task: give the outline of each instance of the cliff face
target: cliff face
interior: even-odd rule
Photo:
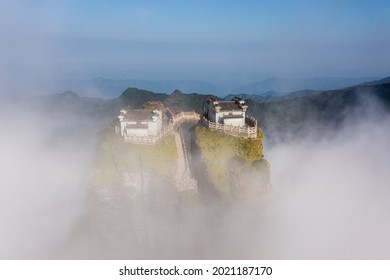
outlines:
[[[223,197],[232,199],[239,198],[243,198],[250,199],[270,191],[271,188],[269,174],[269,163],[264,159],[262,142],[263,134],[259,128],[258,133],[258,139],[246,139],[239,137],[233,137],[217,131],[212,131],[198,124],[195,130],[195,143],[199,148],[201,154],[202,160],[206,167],[210,180],[215,188]]]
[[[139,172],[140,169],[147,170],[163,178],[172,178],[173,173],[172,164],[176,161],[177,155],[174,137],[170,135],[155,145],[137,145],[124,142],[120,135],[115,133],[113,124],[101,132],[100,139],[98,143],[94,165],[92,169],[90,185],[103,185],[114,186],[123,184],[123,180],[122,176],[124,172]]]
[[[176,211],[178,203],[178,196],[174,180],[175,163],[177,155],[174,137],[170,135],[155,145],[137,145],[123,142],[120,136],[115,133],[114,125],[110,126],[100,133],[97,147],[95,160],[91,169],[89,182],[86,190],[85,211],[81,218],[74,227],[62,254],[62,258],[101,259],[118,259],[173,258],[180,255],[175,248],[175,243],[178,236]]]
[[[63,257],[67,258],[130,259],[146,259],[219,258],[226,258],[225,251],[230,245],[239,246],[240,238],[229,239],[233,229],[238,232],[242,225],[230,217],[237,206],[251,225],[258,222],[259,199],[270,190],[268,162],[263,158],[262,143],[262,132],[259,130],[259,140],[237,138],[206,129],[200,124],[196,125],[187,123],[181,126],[183,141],[175,141],[176,133],[168,136],[155,145],[138,145],[124,142],[115,131],[113,124],[101,132],[87,190],[85,213],[72,232]],[[188,163],[192,177],[197,181],[198,189],[178,189],[177,178],[179,172],[178,145],[183,145],[189,154]],[[241,254],[233,254],[228,258],[245,258],[245,248]],[[228,236],[221,239],[221,232]],[[245,211],[239,205],[246,205]]]
[[[190,155],[190,169],[200,170],[198,165],[205,166],[198,174],[196,179],[202,180],[203,175],[210,178],[211,185],[224,199],[260,196],[264,193],[269,192],[271,188],[269,175],[270,167],[263,154],[263,132],[258,128],[258,139],[247,139],[227,135],[221,132],[209,130],[200,123],[192,127],[188,125],[186,130],[190,129],[193,133],[187,133],[185,141],[189,153],[199,153],[202,160],[195,162]],[[113,124],[100,133],[95,161],[91,173],[90,188],[105,186],[120,186],[126,183],[126,174],[147,171],[162,179],[170,181],[174,186],[177,171],[178,147],[174,135],[170,135],[155,145],[137,145],[123,142],[120,136],[114,132]]]

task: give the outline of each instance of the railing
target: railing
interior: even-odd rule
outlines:
[[[257,121],[255,118],[251,117],[246,117],[246,125],[244,126],[237,126],[222,124],[217,123],[209,121],[209,120],[203,117],[203,121],[207,128],[214,130],[221,131],[227,134],[235,136],[241,136],[245,138],[257,138]]]
[[[191,112],[181,112],[175,115],[173,115],[173,122],[175,125],[179,124],[184,121],[189,120],[197,121],[201,118],[199,114],[193,111]]]
[[[249,115],[245,119],[245,126],[236,126],[216,123],[212,122],[201,116],[196,112],[192,111],[193,112],[181,112],[175,115],[172,114],[172,122],[164,128],[163,128],[161,132],[156,135],[152,136],[124,136],[124,141],[139,144],[154,145],[173,131],[175,127],[186,121],[197,121],[202,119],[207,128],[224,132],[224,133],[235,136],[240,136],[246,138],[257,138],[257,120]],[[118,132],[116,128],[117,134]]]
[[[151,136],[130,136],[124,135],[124,138],[125,142],[129,142],[139,144],[153,145],[155,144],[169,134],[176,127],[182,123],[186,121],[197,121],[200,119],[200,115],[198,113],[194,112],[181,112],[175,115],[172,115],[172,121],[169,125],[162,129],[162,130],[159,134]],[[116,130],[118,134],[119,130],[118,131]]]
[[[251,116],[246,116],[245,121],[246,124],[250,127],[256,127],[257,129],[257,119]]]
[[[159,134],[150,136],[130,136],[124,135],[124,141],[133,143],[138,144],[154,145],[155,144],[166,136],[173,130],[173,126],[171,125],[161,131]]]

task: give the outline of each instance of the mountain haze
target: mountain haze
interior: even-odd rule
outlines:
[[[64,90],[70,89],[82,96],[91,96],[111,99],[118,96],[128,88],[138,88],[154,92],[167,93],[173,92],[176,88],[184,92],[196,92],[219,96],[225,96],[229,94],[238,95],[253,95],[267,98],[272,97],[278,97],[293,92],[307,90],[319,91],[335,89],[352,86],[365,82],[373,81],[376,78],[363,77],[361,78],[312,78],[300,79],[270,78],[250,83],[231,83],[228,85],[217,82],[213,82],[190,80],[152,80],[130,79],[117,80],[104,78],[99,78],[88,80],[78,80],[76,79],[57,82],[57,88]]]
[[[258,82],[254,82],[244,86],[236,88],[234,91],[235,94],[242,94],[255,95],[270,96],[268,95],[276,96],[280,96],[292,92],[309,89],[310,90],[329,90],[352,86],[365,82],[374,80],[375,78],[370,77],[354,78],[323,78],[318,77],[318,78],[295,79],[277,78],[271,78],[263,80]]]
[[[365,103],[365,97],[374,97],[387,111],[390,106],[389,96],[390,86],[389,78],[337,90],[319,91],[308,90],[295,92],[281,97],[264,97],[253,95],[241,95],[247,102],[249,106],[249,113],[259,119],[259,125],[264,131],[267,139],[271,139],[276,135],[283,138],[290,134],[295,135],[303,128],[311,124],[319,124],[337,127],[342,122],[347,111],[351,111],[358,106],[364,107],[370,105]],[[70,91],[55,95],[28,97],[19,97],[19,99],[29,100],[30,104],[42,108],[49,108],[49,112],[54,110],[71,111],[75,114],[104,117],[106,121],[115,117],[120,108],[129,105],[133,108],[140,108],[149,100],[163,101],[164,105],[176,112],[183,110],[190,111],[194,110],[202,115],[203,104],[209,97],[218,98],[218,96],[195,93],[187,94],[175,89],[171,94],[160,93],[134,88],[128,88],[117,98],[106,100],[95,98],[81,97]],[[230,99],[234,94],[225,98]]]
[[[208,187],[199,193],[202,212],[195,211],[197,198],[191,194],[177,197],[174,185],[169,178],[175,156],[175,143],[173,136],[156,149],[127,147],[113,136],[113,123],[121,107],[141,108],[147,101],[158,100],[175,112],[183,110],[202,113],[203,103],[210,96],[196,93],[187,94],[177,89],[168,95],[130,87],[113,99],[82,97],[71,91],[50,95],[1,97],[0,108],[2,126],[6,132],[1,139],[3,173],[1,178],[4,183],[1,193],[1,218],[9,225],[2,229],[1,257],[6,258],[51,258],[66,257],[113,258],[117,257],[128,258],[190,258],[287,258],[389,258],[389,253],[382,245],[390,244],[387,233],[375,230],[381,227],[390,228],[387,217],[388,209],[388,141],[390,101],[390,84],[388,78],[384,80],[336,90],[322,91],[260,102],[250,98],[246,100],[249,114],[258,118],[258,123],[264,134],[264,150],[260,142],[253,143],[230,137],[224,137],[200,128],[182,127],[193,152],[192,160],[200,162],[197,178]],[[143,176],[151,184],[148,195],[122,188],[117,176],[109,176],[120,170],[130,170],[130,174],[121,178],[136,186],[141,179],[136,173],[139,165],[150,166]],[[101,188],[96,195],[104,200],[94,204],[94,196],[85,197],[85,187],[92,177],[98,185],[118,182],[113,189]],[[97,210],[87,217],[80,218],[86,207]],[[147,244],[145,236],[151,239],[146,251],[138,244]],[[267,184],[259,185],[259,181],[266,182],[269,177],[274,195]],[[145,227],[144,217],[150,217],[149,226]],[[373,240],[370,244],[362,242],[368,237]],[[115,241],[103,244],[100,238]],[[133,224],[137,228],[127,235]],[[124,198],[133,195],[130,203]],[[110,213],[117,213],[114,220]],[[90,253],[81,256],[80,251]],[[80,244],[91,244],[85,248]],[[349,247],[348,251],[339,248]]]

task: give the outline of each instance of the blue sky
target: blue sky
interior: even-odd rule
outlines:
[[[0,58],[3,62],[0,68],[0,74],[3,80],[24,79],[90,78],[99,77],[115,78],[216,80],[230,82],[246,82],[273,77],[329,77],[390,76],[390,1],[251,1],[247,0],[227,1],[214,0],[204,1],[126,1],[120,0],[70,1],[8,1],[0,0]]]

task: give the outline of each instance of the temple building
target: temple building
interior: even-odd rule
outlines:
[[[216,100],[212,98],[208,99],[205,105],[204,110],[204,114],[207,119],[212,122],[227,125],[238,126],[242,127],[245,126],[246,112],[248,107],[245,103],[245,101],[235,96],[231,101],[220,100]]]
[[[162,110],[158,109],[131,109],[127,107],[121,110],[118,117],[120,124],[119,128],[121,136],[126,137],[138,136],[139,137],[152,136],[156,136],[161,132],[162,126]]]

